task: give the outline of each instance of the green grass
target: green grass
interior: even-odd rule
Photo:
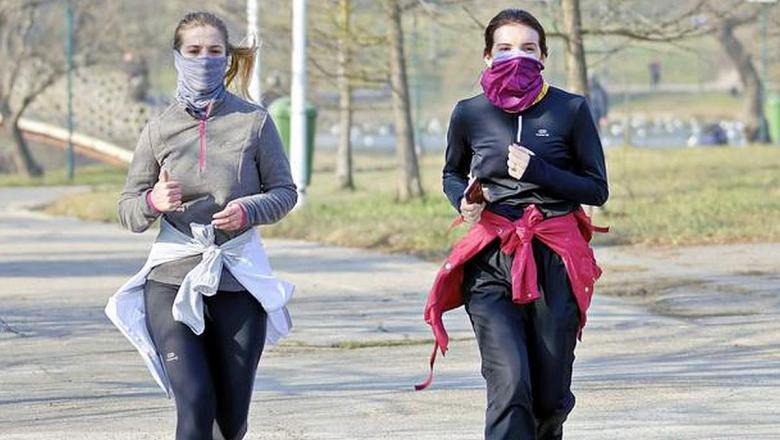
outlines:
[[[102,185],[91,188],[93,189],[87,192],[68,195],[43,208],[43,211],[52,214],[78,218],[91,221],[95,221],[109,223],[118,222],[117,215],[117,202],[121,187],[114,185]]]
[[[116,222],[116,203],[118,195],[126,177],[126,170],[108,165],[91,165],[77,168],[73,181],[68,179],[64,170],[56,170],[48,172],[42,176],[34,178],[10,174],[0,174],[0,188],[12,186],[49,186],[72,185],[84,185],[92,187],[90,192],[72,194],[47,207],[46,211],[56,214],[103,222]]]
[[[0,187],[15,186],[48,186],[71,185],[119,185],[123,184],[126,176],[126,170],[108,165],[88,165],[90,166],[77,167],[75,171],[73,181],[69,180],[64,169],[49,171],[41,177],[28,177],[17,174],[4,174],[0,173]]]
[[[670,245],[741,242],[780,241],[780,222],[775,220],[780,211],[780,148],[755,146],[744,148],[703,148],[652,150],[621,148],[609,150],[607,156],[611,193],[610,200],[604,209],[595,211],[595,223],[612,227],[609,234],[596,236],[596,244],[625,244]],[[421,162],[426,197],[406,204],[395,202],[393,159],[389,157],[357,156],[356,191],[338,191],[332,171],[333,155],[319,155],[307,205],[293,212],[279,224],[262,228],[266,237],[294,238],[340,245],[408,253],[431,259],[439,259],[463,230],[447,231],[448,226],[456,214],[440,190],[441,157],[424,157]],[[120,186],[102,186],[89,193],[72,196],[47,208],[47,212],[103,221],[115,221],[115,203]]]
[[[264,235],[270,237],[287,237],[326,242],[341,245],[380,249],[389,251],[413,253],[422,256],[438,255],[443,245],[451,241],[447,229],[455,214],[440,191],[438,181],[440,162],[439,158],[427,157],[422,159],[423,177],[426,194],[425,198],[407,203],[398,203],[395,199],[394,185],[396,174],[392,167],[394,158],[386,157],[366,157],[359,164],[366,170],[355,174],[356,189],[352,191],[338,191],[332,173],[322,170],[313,175],[313,184],[308,190],[306,206],[293,212],[288,218],[276,225],[262,229]],[[329,163],[327,158],[320,163]]]
[[[698,148],[656,151],[633,149],[619,149],[608,153],[608,167],[610,175],[611,198],[606,210],[597,213],[595,221],[612,225],[613,229],[607,241],[619,243],[676,244],[776,241],[780,240],[780,222],[775,220],[780,211],[780,147],[748,147],[743,149],[727,148]]]

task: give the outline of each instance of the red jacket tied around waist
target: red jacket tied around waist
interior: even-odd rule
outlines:
[[[443,313],[463,305],[462,287],[464,275],[464,264],[495,239],[500,239],[501,251],[509,255],[514,254],[511,270],[512,300],[518,304],[529,303],[539,298],[536,263],[533,255],[532,240],[537,238],[560,256],[564,264],[580,312],[579,337],[586,322],[586,312],[590,304],[594,284],[601,274],[601,270],[597,264],[592,250],[589,245],[593,232],[607,232],[608,228],[595,227],[582,208],[567,215],[546,219],[534,204],[526,208],[522,217],[514,222],[490,211],[483,211],[480,221],[472,226],[466,236],[456,243],[442,268],[438,272],[428,298],[424,314],[425,321],[432,327],[435,340],[434,350],[431,357],[431,373],[425,383],[415,386],[417,390],[426,388],[432,380],[433,365],[438,348],[445,355],[448,345],[448,336],[442,321]]]

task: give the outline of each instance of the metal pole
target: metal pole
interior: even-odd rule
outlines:
[[[290,161],[293,180],[298,187],[299,195],[299,205],[305,204],[306,166],[306,140],[307,126],[305,102],[307,82],[306,61],[306,10],[307,0],[293,0],[292,10],[293,20],[291,105],[290,148]]]
[[[74,126],[72,99],[72,83],[73,61],[73,35],[74,15],[72,3],[68,0],[66,3],[66,66],[67,78],[66,85],[67,89],[66,93],[67,97],[67,116],[68,138],[66,153],[66,167],[68,180],[73,180],[75,167],[73,145],[72,141]]]
[[[258,0],[247,0],[247,34],[253,38],[255,44],[259,46],[260,42],[260,31],[258,11]],[[259,104],[262,102],[261,87],[261,60],[259,48],[255,58],[249,89],[250,99]]]

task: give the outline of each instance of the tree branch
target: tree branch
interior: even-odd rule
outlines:
[[[474,13],[472,13],[466,5],[461,5],[461,9],[472,22],[478,29],[484,29],[486,26],[478,19]]]
[[[361,81],[365,84],[369,84],[378,85],[387,83],[387,77],[373,76],[366,72],[350,72],[345,76],[351,81]],[[329,79],[334,79],[338,77],[337,73],[330,70],[321,64],[318,60],[313,57],[309,57],[308,61],[315,67],[315,69]]]
[[[22,23],[21,37],[19,38],[21,50],[15,58],[10,71],[8,82],[8,97],[14,89],[22,64],[22,60],[29,55],[29,44],[28,44],[30,33],[34,23],[35,13],[35,8],[30,8],[26,16],[26,20]]]

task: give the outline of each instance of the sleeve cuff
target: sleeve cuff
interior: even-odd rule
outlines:
[[[248,220],[248,216],[246,208],[242,203],[237,203],[241,213],[241,226],[242,228],[248,226],[249,224]]]
[[[537,156],[530,156],[528,164],[523,174],[520,179],[522,181],[536,184],[540,184],[539,180],[544,173],[543,169],[545,164],[544,161]]]
[[[455,209],[460,215],[461,211],[461,207],[462,201],[465,196],[463,195],[461,195],[456,199],[455,203],[456,202],[454,206]]]
[[[153,203],[151,198],[151,194],[152,190],[148,190],[145,195],[145,214],[154,217],[159,216],[162,212],[155,207]]]
[[[229,202],[227,206],[235,205],[239,207],[240,212],[241,216],[241,228],[254,225],[254,223],[250,217],[250,213],[246,205],[240,201],[242,199],[236,199],[230,202]]]

